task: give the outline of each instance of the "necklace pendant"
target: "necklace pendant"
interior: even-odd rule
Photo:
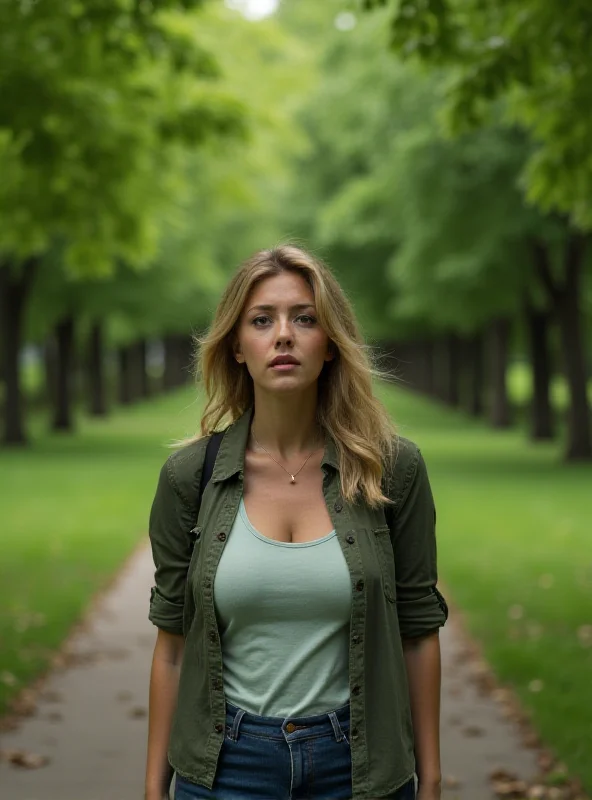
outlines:
[[[293,475],[291,475],[291,484],[294,484],[295,482],[295,476]]]

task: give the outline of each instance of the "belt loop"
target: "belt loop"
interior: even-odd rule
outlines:
[[[246,712],[242,709],[238,709],[238,710],[234,718],[230,733],[228,734],[228,738],[236,742],[238,738],[239,727],[243,717]]]
[[[337,742],[339,742],[346,738],[344,733],[340,725],[339,721],[335,712],[332,711],[328,713],[334,732],[335,736]]]

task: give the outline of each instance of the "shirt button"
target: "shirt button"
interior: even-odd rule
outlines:
[[[225,532],[221,532],[217,534],[217,538],[221,541],[225,541],[226,539],[226,534]]]
[[[350,535],[348,536],[347,536],[346,540],[349,544],[353,544],[355,541],[355,540],[354,536]]]
[[[357,696],[358,695],[359,695],[361,687],[359,685],[355,685],[352,689],[352,694]]]
[[[334,505],[334,507],[335,511],[339,513],[340,512],[342,511],[343,505],[341,501],[339,500],[337,500]]]
[[[218,733],[222,733],[224,730],[224,725],[217,723],[214,727],[215,731]]]
[[[354,634],[352,638],[353,643],[357,644],[360,642],[361,638],[358,634]]]
[[[358,580],[355,587],[357,591],[362,591],[364,587],[364,581],[362,580]]]

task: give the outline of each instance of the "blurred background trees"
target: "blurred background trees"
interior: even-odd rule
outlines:
[[[291,239],[327,259],[353,299],[365,332],[397,379],[412,388],[501,428],[520,423],[533,439],[559,438],[567,459],[591,459],[590,412],[590,175],[588,97],[590,86],[585,31],[591,22],[582,4],[558,9],[549,2],[519,0],[478,13],[467,0],[379,2],[282,0],[273,16],[253,21],[223,1],[121,4],[118,0],[61,4],[59,11],[25,0],[0,6],[0,168],[0,305],[5,443],[25,443],[24,410],[48,410],[55,430],[74,431],[77,412],[104,416],[115,403],[129,404],[187,381],[191,373],[191,334],[207,326],[222,286],[241,260],[257,249]]]

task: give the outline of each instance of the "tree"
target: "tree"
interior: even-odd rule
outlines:
[[[193,147],[211,136],[236,132],[241,127],[242,105],[217,84],[215,62],[199,41],[197,22],[186,10],[200,3],[168,1],[160,4],[158,13],[150,3],[126,4],[96,0],[83,4],[71,0],[57,6],[44,3],[3,3],[0,8],[0,166],[8,166],[0,191],[0,316],[3,327],[5,390],[5,442],[24,442],[18,372],[23,312],[35,272],[45,251],[56,245],[63,248],[65,268],[81,275],[107,274],[118,257],[136,265],[146,261],[155,250],[158,235],[157,214],[175,191],[180,142]]]
[[[590,411],[586,390],[586,359],[581,302],[583,282],[588,275],[587,233],[592,227],[592,160],[588,149],[592,134],[592,122],[587,110],[591,100],[592,75],[588,39],[592,18],[586,3],[577,2],[565,7],[548,0],[524,0],[478,6],[469,0],[400,0],[390,18],[391,42],[400,58],[417,58],[433,69],[449,68],[451,77],[448,87],[448,117],[451,130],[457,133],[489,123],[492,111],[510,125],[518,125],[528,136],[532,147],[520,175],[526,199],[562,221],[564,233],[560,254],[548,250],[544,235],[534,236],[530,262],[535,261],[537,276],[559,323],[565,372],[570,391],[566,455],[568,459],[592,458]],[[364,0],[365,7],[386,6],[386,0]]]

